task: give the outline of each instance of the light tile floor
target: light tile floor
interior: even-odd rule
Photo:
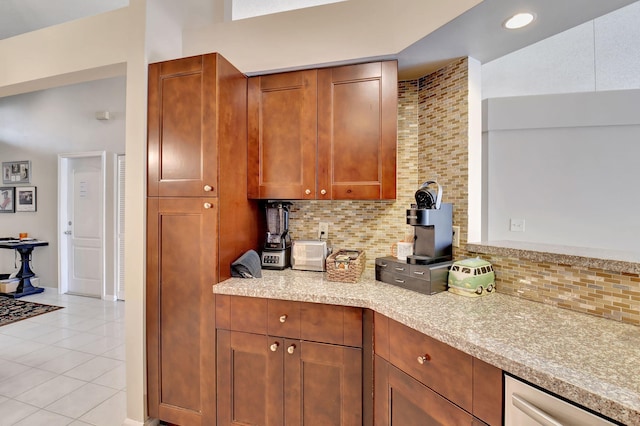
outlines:
[[[46,289],[44,293],[21,298],[29,301],[66,307],[59,310],[0,327],[0,426],[45,426],[70,425],[121,426],[126,417],[125,341],[124,302],[111,302],[82,296],[59,295],[52,289]]]

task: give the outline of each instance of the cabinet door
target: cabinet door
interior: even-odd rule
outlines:
[[[217,361],[217,399],[218,425],[249,425],[274,426],[283,424],[283,340],[262,335],[224,330],[218,330],[217,343],[218,356]]]
[[[329,425],[352,426],[362,426],[362,349],[356,348],[287,339],[285,343],[285,425],[324,426]]]
[[[376,355],[375,364],[375,426],[467,426],[479,424],[472,416],[419,382]]]
[[[249,78],[248,87],[248,136],[249,152],[248,169],[249,173],[248,190],[249,198],[264,199],[316,199],[316,139],[317,119],[316,70],[301,71]]]
[[[148,198],[147,237],[146,327],[148,376],[148,407],[150,416],[174,423],[187,425],[211,425],[215,420],[215,376],[212,367],[215,363],[215,329],[213,284],[217,275],[217,246],[216,242],[217,218],[217,200],[213,198],[207,199],[185,198]]]
[[[473,415],[492,426],[498,426],[503,424],[503,399],[504,391],[502,370],[478,359],[474,357],[473,362]]]
[[[397,62],[389,61],[322,69],[318,73],[318,199],[396,199],[397,104]]]
[[[215,196],[217,189],[217,169],[215,104],[216,100],[216,67],[217,55],[211,54],[153,64],[149,65],[148,96],[148,196]]]

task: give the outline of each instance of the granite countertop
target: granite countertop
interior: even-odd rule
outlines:
[[[281,271],[264,271],[261,279],[232,278],[214,286],[214,293],[341,305],[369,308],[530,382],[628,425],[640,425],[640,327],[566,310],[497,293],[478,298],[469,298],[446,292],[428,296],[376,281],[371,271],[366,271],[360,281],[354,284],[327,281],[325,273],[287,270]]]
[[[509,257],[516,257],[537,262],[546,262],[559,263],[588,268],[594,268],[616,272],[640,274],[640,253],[636,252],[606,249],[590,248],[515,241],[489,241],[487,242],[467,243],[466,249],[474,253],[487,254]]]

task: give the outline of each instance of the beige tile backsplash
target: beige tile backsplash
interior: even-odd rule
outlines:
[[[312,239],[317,237],[318,221],[330,222],[329,239],[334,248],[365,249],[367,258],[367,268],[373,268],[375,258],[390,255],[391,245],[413,231],[405,222],[405,210],[413,203],[415,190],[426,180],[437,180],[444,188],[443,202],[454,203],[454,225],[460,226],[462,247],[467,239],[468,158],[467,153],[468,111],[468,63],[466,58],[461,58],[422,79],[398,82],[398,148],[397,197],[396,201],[294,201],[291,211],[290,229],[293,239]],[[481,256],[493,263],[497,272],[497,290],[503,293],[640,326],[640,275],[583,268],[488,255]],[[454,249],[454,258],[459,259],[475,255],[462,249]]]

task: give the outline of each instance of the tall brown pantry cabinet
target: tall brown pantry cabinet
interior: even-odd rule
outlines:
[[[259,247],[261,215],[257,203],[247,199],[247,141],[246,118],[247,78],[219,54],[207,54],[149,65],[148,110],[148,161],[146,319],[148,410],[151,417],[180,425],[215,425],[216,414],[215,345],[215,303],[211,285],[230,277],[230,263],[246,251]]]

